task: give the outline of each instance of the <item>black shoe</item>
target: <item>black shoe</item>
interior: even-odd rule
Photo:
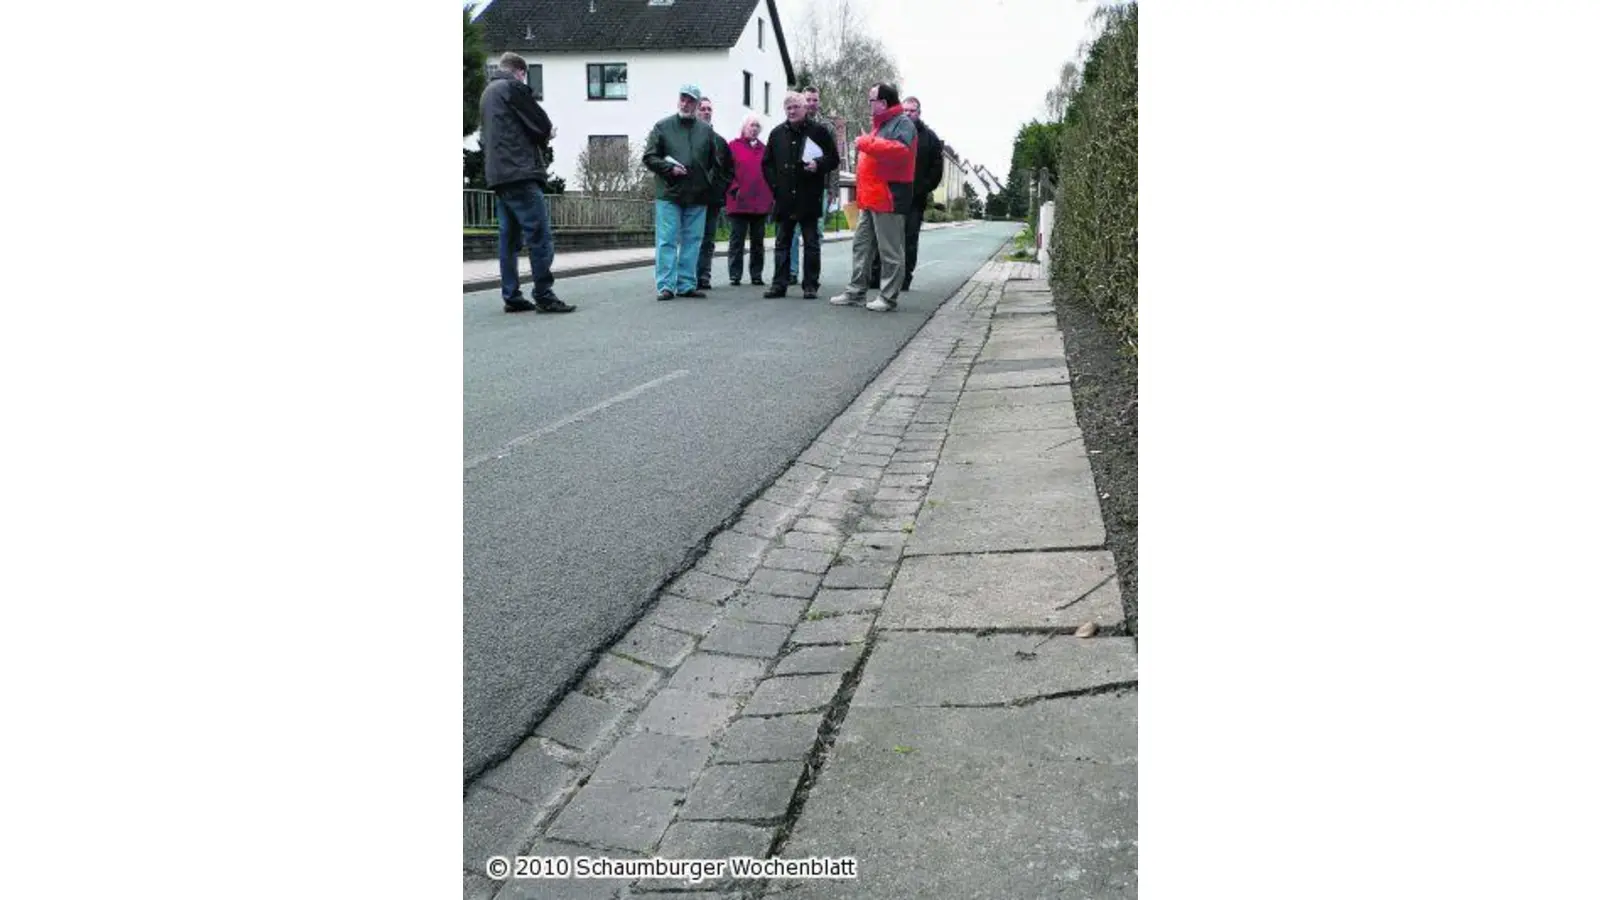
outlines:
[[[683,292],[677,296],[692,298],[703,298],[707,296],[698,289]]]
[[[781,285],[775,284],[763,293],[763,298],[780,298],[786,296],[786,285]]]
[[[818,298],[816,290],[812,289],[803,291],[803,299],[807,299],[809,300]]]
[[[534,306],[537,312],[542,313],[567,313],[575,311],[576,307],[553,297],[545,301],[535,301]]]
[[[657,300],[660,301],[666,301],[674,299],[675,296],[673,292],[668,290],[663,290],[658,293]]]
[[[759,277],[752,277],[749,283],[753,286],[763,286],[764,284],[763,280]]]
[[[709,281],[697,284],[696,290],[700,291],[711,290],[713,287],[711,283]]]
[[[535,304],[521,297],[516,297],[504,301],[504,310],[508,313],[515,313],[532,311],[537,308]]]
[[[911,276],[908,275],[904,278],[902,286],[902,290],[909,290],[911,286],[912,280]]]
[[[742,280],[738,279],[730,279],[730,286],[740,286]]]

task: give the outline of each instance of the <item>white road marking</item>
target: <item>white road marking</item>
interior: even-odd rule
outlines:
[[[689,370],[678,370],[640,385],[563,418],[546,426],[513,439],[492,452],[472,457],[465,462],[465,469],[469,470],[491,460],[505,457],[516,447],[542,437],[608,408],[616,404],[640,395],[649,390],[690,374]]]

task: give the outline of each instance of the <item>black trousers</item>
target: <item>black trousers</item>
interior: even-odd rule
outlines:
[[[697,262],[697,286],[705,286],[710,284],[711,276],[711,265],[715,247],[715,237],[723,208],[719,206],[708,206],[706,210],[704,235]]]
[[[759,280],[762,276],[764,265],[764,248],[765,214],[730,214],[727,215],[730,222],[730,247],[728,257],[728,271],[730,281],[740,281],[743,275],[746,238],[748,234],[749,241],[749,272],[752,280]]]
[[[790,284],[791,260],[791,244],[795,230],[799,227],[802,241],[801,287],[805,291],[817,291],[820,279],[820,218],[813,218],[797,222],[779,218],[776,223],[774,272],[771,284],[773,288],[784,288]]]
[[[917,261],[919,237],[925,214],[926,197],[919,197],[914,200],[911,211],[906,215],[905,253],[904,272],[905,270],[904,284],[909,286]],[[875,258],[868,287],[878,289],[881,284],[881,262]]]

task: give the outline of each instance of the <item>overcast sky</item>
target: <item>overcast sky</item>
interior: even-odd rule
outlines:
[[[914,94],[923,102],[925,121],[967,161],[983,164],[1001,180],[1008,175],[1012,142],[1019,127],[1033,117],[1043,120],[1045,93],[1056,84],[1062,63],[1077,56],[1079,46],[1090,33],[1095,0],[850,0],[854,8],[894,57],[902,74],[901,95]],[[813,6],[828,9],[838,0],[777,0],[780,20],[786,31],[796,30]],[[793,37],[786,33],[792,55],[799,53]]]

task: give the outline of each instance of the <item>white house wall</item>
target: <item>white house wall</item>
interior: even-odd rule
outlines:
[[[786,75],[766,3],[759,3],[739,41],[731,49],[671,52],[648,51],[553,53],[512,47],[532,65],[542,66],[543,105],[557,129],[552,173],[563,177],[575,190],[577,154],[587,146],[589,135],[626,135],[636,145],[641,143],[655,122],[675,111],[679,86],[695,82],[714,102],[713,128],[724,137],[735,137],[743,118],[753,112],[761,118],[763,135],[783,120],[782,97],[787,90]],[[628,68],[628,98],[624,100],[587,100],[587,65],[624,62]],[[753,75],[752,109],[743,106],[743,72],[749,70]],[[772,84],[771,113],[762,109],[762,84]],[[758,46],[758,19],[765,22],[765,47]],[[497,57],[502,49],[490,51],[489,60]]]

